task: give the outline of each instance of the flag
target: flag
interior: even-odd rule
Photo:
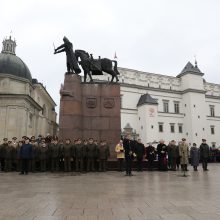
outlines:
[[[115,51],[114,58],[115,59],[117,59],[117,56]]]

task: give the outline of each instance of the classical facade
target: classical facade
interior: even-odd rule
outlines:
[[[0,54],[0,140],[5,137],[10,139],[15,136],[20,139],[24,135],[30,136],[32,135],[36,136],[40,134],[45,135],[49,133],[52,135],[56,133],[57,126],[56,121],[55,103],[44,86],[35,79],[32,79],[31,73],[26,65],[15,53],[16,42],[10,38],[3,40],[3,46],[2,51]]]
[[[190,144],[195,143],[200,144],[202,138],[206,138],[209,145],[220,145],[220,136],[217,134],[220,129],[220,84],[209,83],[203,78],[204,74],[201,72],[196,63],[193,66],[189,61],[180,74],[175,77],[138,71],[124,68],[120,68],[121,98],[121,124],[122,134],[124,134],[129,130],[133,135],[142,139],[144,143],[156,141],[163,139],[167,142],[173,139],[178,141],[185,137]],[[107,75],[103,75],[101,80],[108,80]]]

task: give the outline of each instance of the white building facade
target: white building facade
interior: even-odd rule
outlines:
[[[121,85],[121,125],[122,133],[126,128],[131,127],[136,135],[142,139],[143,143],[153,142],[164,138],[167,143],[172,140],[180,141],[183,137],[187,139],[188,143],[193,143],[200,144],[202,138],[207,139],[207,144],[220,146],[220,136],[217,134],[220,129],[220,85],[206,82],[203,78],[203,74],[196,65],[194,67],[189,61],[180,74],[175,77],[150,73],[123,68],[119,68],[120,74],[119,78]],[[104,75],[100,80],[106,80],[108,76]]]

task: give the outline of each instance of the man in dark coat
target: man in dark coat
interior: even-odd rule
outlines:
[[[191,162],[190,160],[192,167],[193,165],[194,171],[198,171],[197,168],[199,166],[200,154],[200,150],[196,147],[196,143],[193,143],[193,145],[190,150],[190,156]]]
[[[145,153],[145,147],[143,143],[142,144],[141,139],[138,139],[136,143],[135,150],[135,151],[137,158],[137,170],[138,172],[142,172],[143,170],[143,160]]]
[[[168,159],[170,162],[170,167],[172,171],[176,171],[176,162],[179,155],[179,150],[176,144],[175,140],[173,140],[169,143],[168,150]]]
[[[159,144],[157,146],[158,162],[159,167],[159,171],[166,171],[168,170],[167,165],[167,147],[164,143],[164,140],[160,140]]]
[[[20,151],[20,156],[22,165],[21,169],[21,173],[20,173],[21,175],[26,174],[27,176],[29,169],[29,162],[32,156],[32,146],[29,142],[29,138],[26,137],[25,143],[21,146]]]
[[[126,169],[126,175],[128,176],[132,176],[132,162],[135,156],[135,143],[132,139],[131,141],[131,137],[130,135],[126,135],[123,141],[123,146],[125,151],[125,155]]]
[[[153,143],[149,143],[149,145],[146,149],[146,158],[148,161],[148,170],[151,171],[153,170],[153,163],[156,157],[156,151],[152,144]]]
[[[204,171],[208,171],[207,167],[209,155],[209,147],[207,143],[206,144],[206,139],[202,139],[202,144],[200,146],[200,157],[202,162],[203,170]]]

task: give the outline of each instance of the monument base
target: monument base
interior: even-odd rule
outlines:
[[[60,101],[59,136],[62,139],[70,138],[72,140],[79,138],[84,140],[91,137],[98,141],[105,140],[107,141],[110,147],[111,157],[115,158],[115,151],[114,153],[115,146],[120,140],[121,127],[120,120],[120,84],[94,83],[81,83],[81,77],[75,74],[70,75],[66,73],[64,83],[60,91],[61,97]]]

